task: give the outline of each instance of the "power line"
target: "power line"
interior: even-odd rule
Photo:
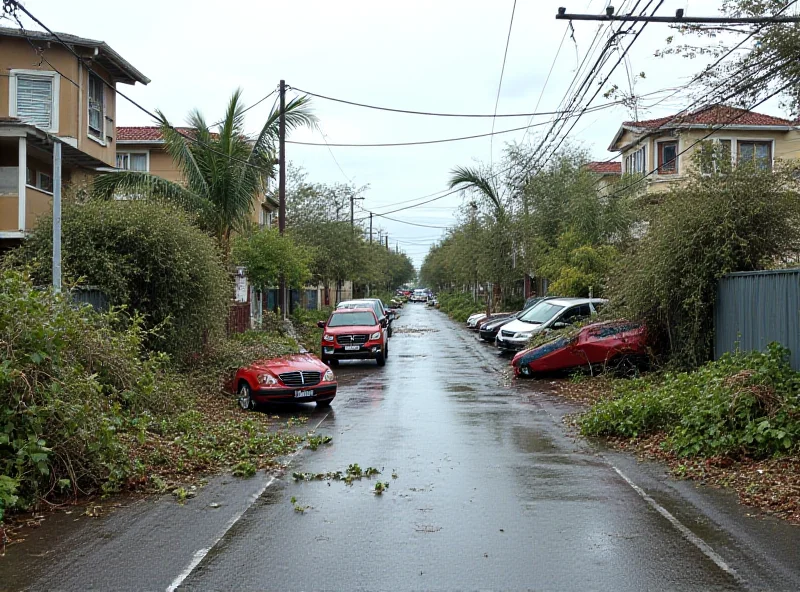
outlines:
[[[332,97],[308,91],[292,86],[287,86],[297,92],[317,98],[364,108],[383,111],[406,114],[428,116],[459,118],[501,118],[530,117],[561,114],[563,112],[557,111],[525,113],[501,114],[480,114],[458,113],[450,113],[419,111],[378,106]]]
[[[501,70],[492,120],[492,125],[490,139],[490,163],[493,153],[493,140],[497,109],[498,107],[505,67],[507,59],[507,56],[513,24],[517,0],[514,0],[512,10],[505,47]]]
[[[292,141],[288,140],[286,142],[292,144],[310,146],[347,147],[375,148],[378,147],[399,147],[425,145],[454,142],[487,137],[526,130],[535,127],[546,125],[547,121],[534,124],[488,133],[466,136],[433,140],[405,142],[379,143],[341,143]],[[586,112],[592,112],[612,107],[621,104],[620,100],[593,107]]]

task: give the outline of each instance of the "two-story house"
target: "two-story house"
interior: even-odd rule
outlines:
[[[182,182],[182,174],[177,165],[166,149],[165,142],[159,127],[155,126],[119,126],[116,130],[116,168],[120,170],[127,170],[147,172],[171,181]],[[276,220],[279,204],[275,198],[268,194],[255,197],[250,222],[261,227],[270,227]],[[193,134],[192,128],[183,128],[179,127],[175,129],[187,134]]]
[[[646,192],[653,193],[666,190],[672,183],[680,182],[694,165],[694,156],[697,150],[707,142],[711,142],[735,164],[744,160],[755,161],[760,166],[771,168],[775,159],[787,159],[800,157],[800,132],[793,122],[786,119],[724,105],[714,105],[691,112],[648,120],[623,122],[610,145],[609,151],[621,153],[620,169],[622,174],[647,174]]]
[[[104,167],[114,166],[116,159],[115,130],[116,106],[116,84],[149,84],[148,79],[104,42],[58,33],[59,37],[70,46],[80,59],[50,34],[0,27],[0,249],[15,245],[34,227],[37,217],[52,209],[54,141],[62,144],[62,183],[76,182]]]

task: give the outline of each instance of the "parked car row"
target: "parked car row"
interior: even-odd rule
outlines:
[[[515,375],[525,377],[542,373],[600,364],[615,365],[622,361],[638,363],[647,357],[646,344],[646,332],[643,325],[622,321],[587,324],[570,337],[554,337],[552,341],[533,348],[528,347],[531,338],[535,335],[575,326],[590,320],[599,313],[606,301],[599,298],[579,298],[540,297],[528,299],[521,311],[489,314],[477,313],[467,318],[467,327],[478,332],[482,340],[494,343],[501,352],[517,352],[512,361]]]

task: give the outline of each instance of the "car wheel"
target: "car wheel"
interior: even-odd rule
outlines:
[[[249,386],[246,382],[242,382],[239,388],[238,395],[238,403],[241,409],[247,411],[256,409],[256,404],[251,395],[251,390]]]
[[[378,366],[382,367],[385,366],[386,362],[386,358],[385,358],[383,353],[376,355],[376,361]]]
[[[326,400],[320,400],[316,401],[316,406],[319,407],[323,408],[330,407],[331,404],[333,399],[328,399]]]
[[[393,330],[391,326],[389,326],[387,333],[388,337],[392,338]]]
[[[389,354],[388,349],[388,341],[384,347],[384,358],[387,359],[388,359]]]

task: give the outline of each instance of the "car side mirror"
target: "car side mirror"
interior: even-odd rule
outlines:
[[[553,322],[552,328],[555,329],[562,329],[568,327],[568,324],[564,322],[559,321],[554,323]]]
[[[325,328],[326,324],[326,322],[322,320],[321,320],[317,322],[317,326],[320,328]]]

